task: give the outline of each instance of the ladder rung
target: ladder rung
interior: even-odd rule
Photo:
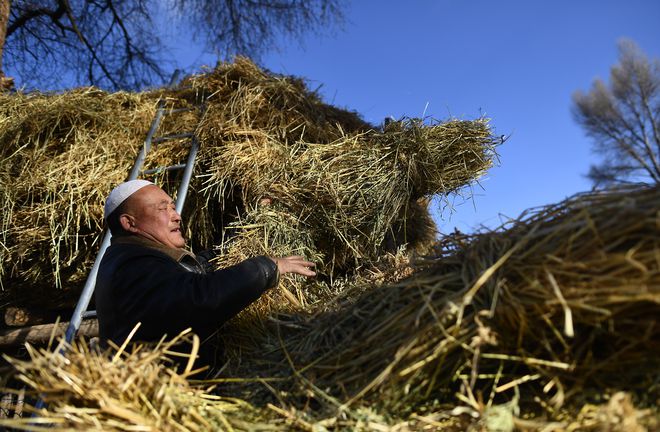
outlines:
[[[97,311],[95,310],[89,310],[91,311],[87,311],[83,312],[82,317],[83,318],[95,318],[97,315]]]
[[[171,140],[186,138],[191,138],[195,135],[189,131],[188,133],[184,133],[178,134],[167,135],[155,138],[152,139],[152,143],[156,143]]]
[[[184,164],[176,164],[178,165],[167,166],[163,166],[143,171],[142,172],[143,175],[147,175],[161,173],[166,171],[170,171],[183,169],[187,166]]]

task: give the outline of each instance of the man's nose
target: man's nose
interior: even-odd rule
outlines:
[[[172,220],[176,222],[180,222],[181,221],[181,217],[177,211],[175,210],[173,210],[172,215]]]

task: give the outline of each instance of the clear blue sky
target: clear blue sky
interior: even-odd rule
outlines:
[[[367,121],[378,124],[387,116],[422,116],[426,107],[426,114],[441,119],[451,115],[467,119],[476,118],[482,113],[491,118],[497,133],[512,136],[499,150],[501,165],[491,170],[474,191],[474,200],[456,206],[453,215],[434,213],[442,233],[453,230],[471,231],[482,224],[492,227],[499,225],[503,217],[516,217],[526,208],[559,201],[568,196],[591,188],[584,176],[596,158],[590,151],[590,142],[571,118],[571,94],[578,89],[587,90],[596,77],[608,78],[610,66],[617,62],[616,41],[622,37],[632,38],[649,57],[660,57],[660,0],[564,0],[544,1],[522,0],[431,0],[348,1],[344,28],[325,36],[307,35],[303,46],[296,42],[284,43],[279,51],[265,56],[261,64],[274,71],[306,77],[313,87],[322,85],[321,92],[328,102],[359,111]],[[180,64],[191,66],[214,62],[213,56],[196,54],[188,48]]]

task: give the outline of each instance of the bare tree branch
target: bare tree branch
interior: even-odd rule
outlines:
[[[619,46],[619,63],[611,68],[609,87],[597,79],[588,93],[576,92],[573,96],[573,113],[576,120],[584,129],[587,135],[594,140],[594,149],[603,159],[600,164],[592,166],[588,176],[597,186],[611,184],[645,182],[660,183],[660,60],[650,62],[632,41],[622,40]]]
[[[226,60],[237,54],[247,55],[257,60],[261,54],[275,45],[278,36],[290,36],[298,38],[310,30],[328,28],[331,24],[341,21],[341,0],[172,0],[167,3],[156,0],[13,0],[9,14],[4,56],[8,68],[31,86],[50,86],[61,77],[71,80],[75,75],[79,83],[91,84],[112,89],[135,89],[164,82],[172,62],[162,58],[166,48],[159,37],[164,13],[173,11],[180,17],[178,21],[180,31],[188,33],[193,29],[195,39],[205,44],[207,50],[222,53],[220,60]]]
[[[238,54],[258,58],[265,50],[274,45],[276,36],[281,35],[299,38],[304,33],[314,29],[327,28],[343,20],[342,9],[342,0],[272,0],[268,1],[246,0],[220,0],[213,2],[205,0],[173,0],[174,8],[182,18],[180,23],[198,29],[194,35],[199,39],[205,39],[207,47],[219,50],[225,59]],[[203,23],[196,28],[193,23]]]
[[[23,27],[31,20],[43,16],[49,16],[53,22],[57,23],[59,20],[66,12],[64,4],[60,3],[57,8],[54,10],[46,8],[42,8],[26,9],[23,13],[13,20],[7,28],[7,37],[11,36],[15,31]]]
[[[103,72],[106,78],[111,82],[114,87],[118,87],[117,83],[113,78],[112,74],[109,72],[104,63],[98,56],[95,48],[89,42],[86,37],[82,34],[78,28],[75,17],[74,17],[68,0],[61,0],[65,7],[67,16],[71,24],[71,28],[88,50],[94,61],[96,62]],[[94,82],[93,69],[93,63],[90,61],[88,68],[89,81]]]

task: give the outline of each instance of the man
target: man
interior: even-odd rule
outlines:
[[[113,237],[111,245],[106,251],[100,265],[96,286],[96,302],[101,340],[121,344],[137,324],[142,323],[133,338],[134,341],[157,341],[165,334],[173,336],[190,327],[203,339],[215,332],[221,324],[237,314],[276,284],[280,275],[291,273],[314,277],[313,264],[298,256],[291,256],[283,258],[255,257],[228,268],[207,272],[203,262],[185,248],[186,243],[181,231],[181,218],[168,194],[152,183],[144,180],[134,180],[120,184],[109,195],[104,208],[104,216]]]

